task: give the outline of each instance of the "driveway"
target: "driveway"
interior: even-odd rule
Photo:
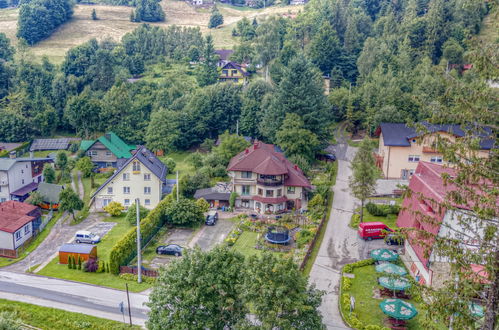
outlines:
[[[204,226],[193,238],[189,243],[189,247],[193,248],[197,245],[200,249],[204,251],[208,251],[216,245],[223,242],[227,236],[234,227],[235,223],[226,219],[219,219],[215,226]]]

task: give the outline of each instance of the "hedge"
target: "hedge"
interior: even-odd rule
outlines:
[[[345,265],[343,268],[343,272],[346,273],[351,273],[355,267],[356,268],[374,264],[375,260],[371,258],[362,260],[349,264]]]
[[[389,214],[393,214],[397,215],[398,214],[400,210],[400,206],[396,205],[379,205],[372,203],[366,203],[366,208],[369,213],[374,216],[386,216]]]
[[[136,228],[131,228],[112,248],[109,257],[109,262],[108,267],[110,268],[110,272],[114,274],[119,274],[119,266],[126,265],[137,255]],[[141,245],[144,247],[166,222],[166,209],[173,200],[172,194],[170,194],[158,204],[156,208],[151,211],[140,223],[141,234],[142,238]]]
[[[16,156],[17,154],[17,152],[20,151],[26,152],[28,150],[24,150],[30,145],[30,142],[24,142],[23,144],[18,147],[9,151],[7,150],[0,151],[0,158],[5,157],[9,157],[9,153],[12,151],[16,151]]]

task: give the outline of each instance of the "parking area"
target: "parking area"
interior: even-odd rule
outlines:
[[[97,235],[102,239],[116,224],[115,222],[101,222],[93,225],[85,229],[85,230]],[[71,243],[75,243],[75,242],[74,238],[71,242]]]

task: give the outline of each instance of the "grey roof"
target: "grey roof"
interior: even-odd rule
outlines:
[[[0,158],[0,170],[8,171],[16,162],[36,161],[53,161],[53,159],[49,158],[13,158],[15,159],[7,158]]]
[[[228,201],[230,197],[230,193],[228,193],[220,192],[213,188],[207,188],[203,189],[199,189],[195,192],[194,197],[196,199],[203,198],[206,200],[221,200],[225,201],[226,200]]]
[[[221,49],[213,51],[219,56],[220,60],[227,61],[229,58],[234,52],[233,50],[227,49]]]
[[[46,183],[43,182],[38,185],[38,192],[42,195],[43,199],[44,202],[49,203],[59,203],[59,198],[60,192],[65,188],[61,185]]]
[[[19,147],[23,144],[21,143],[10,143],[0,142],[0,150],[5,150],[10,151]]]
[[[73,244],[65,243],[67,244],[63,244],[59,249],[59,252],[78,253],[82,254],[86,254],[91,253],[92,249],[96,247],[96,245],[84,244]]]
[[[466,134],[463,130],[460,125],[454,124],[432,124],[424,122],[422,124],[428,132],[418,132],[414,127],[410,127],[403,123],[380,123],[380,129],[383,135],[384,146],[401,146],[406,147],[410,146],[410,139],[429,133],[440,132],[446,132],[462,138]],[[480,148],[487,150],[494,148],[494,139],[489,138],[491,130],[485,126],[482,133],[481,131],[478,135],[482,138],[480,142]]]
[[[104,187],[116,177],[121,171],[124,168],[135,159],[139,160],[146,167],[165,184],[166,182],[167,169],[166,165],[161,162],[154,154],[145,147],[142,147],[136,151],[135,151],[134,155],[125,162],[122,167],[115,171],[113,175],[106,180],[95,192],[92,196],[93,197]]]
[[[32,144],[29,151],[46,150],[63,150],[68,149],[69,145],[71,141],[70,138],[59,138],[55,139],[35,139]]]

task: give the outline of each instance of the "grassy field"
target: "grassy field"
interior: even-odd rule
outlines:
[[[61,63],[67,50],[94,38],[101,40],[109,38],[119,41],[123,35],[135,29],[140,23],[130,22],[130,14],[133,8],[122,6],[92,5],[75,5],[74,14],[71,20],[57,29],[51,36],[32,47],[33,54],[40,59],[44,54],[55,63]],[[161,4],[166,14],[165,22],[151,24],[160,26],[177,25],[184,26],[199,27],[203,33],[212,35],[216,48],[232,48],[237,39],[230,36],[236,22],[247,16],[250,20],[254,17],[263,18],[270,15],[291,12],[295,13],[303,9],[303,6],[275,6],[262,9],[239,8],[226,5],[218,7],[224,17],[224,25],[216,29],[211,30],[207,28],[210,15],[210,10],[194,8],[183,1],[171,0],[162,0]],[[1,9],[0,14],[0,31],[5,33],[16,45],[17,41],[16,36],[18,9]],[[91,13],[94,8],[99,19],[95,21],[91,19]]]
[[[499,44],[499,7],[496,6],[495,10],[485,17],[479,37],[482,40],[486,43],[491,44]]]
[[[115,275],[108,273],[87,273],[80,270],[70,269],[65,265],[60,265],[58,262],[58,257],[56,257],[44,268],[37,274],[42,275],[70,280],[104,286],[123,290],[125,287],[125,283],[128,283],[131,291],[137,292],[145,290],[151,286],[145,283],[139,284],[135,282],[127,282]],[[110,251],[113,245],[127,232],[133,227],[124,220],[124,215],[119,217],[109,217],[103,220],[105,222],[116,222],[117,224],[104,237],[101,242],[97,244],[97,253],[100,260],[108,261]]]
[[[160,160],[164,162],[166,158],[170,158],[174,160],[176,164],[175,171],[179,170],[179,177],[183,176],[185,174],[191,174],[194,172],[194,168],[186,161],[187,157],[192,153],[185,151],[180,152],[170,153],[162,157],[159,157]],[[167,178],[171,179],[175,179],[177,174],[173,173],[172,174],[168,174]]]
[[[244,231],[240,236],[233,246],[233,249],[242,254],[246,257],[254,255],[259,255],[263,252],[254,248],[255,245],[257,240],[258,233],[249,231]]]
[[[140,329],[139,325],[131,327],[127,324],[83,314],[65,311],[58,309],[45,307],[19,302],[0,299],[0,311],[10,312],[15,314],[16,318],[20,320],[25,325],[42,329],[64,330],[89,328],[94,329]],[[8,326],[4,329],[11,329]]]

